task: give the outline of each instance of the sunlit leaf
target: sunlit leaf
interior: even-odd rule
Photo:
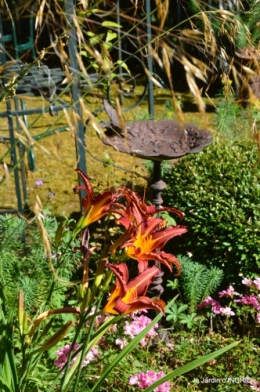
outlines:
[[[121,28],[122,26],[114,22],[110,21],[104,21],[102,24],[102,26],[107,27],[112,27]]]

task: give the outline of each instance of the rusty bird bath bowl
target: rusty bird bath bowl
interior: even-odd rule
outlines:
[[[127,124],[120,124],[120,120],[116,110],[106,101],[104,101],[104,107],[112,123],[102,123],[101,127],[106,128],[102,140],[104,144],[111,146],[116,150],[125,153],[141,158],[156,161],[161,161],[181,157],[187,154],[200,152],[206,146],[210,145],[212,142],[211,132],[207,130],[203,130],[193,124],[185,123],[181,126],[177,121],[169,120],[161,120],[157,121],[149,120],[142,120]]]

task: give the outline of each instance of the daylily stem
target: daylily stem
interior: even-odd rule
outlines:
[[[98,264],[94,281],[92,295],[90,303],[94,300],[97,290],[99,287],[102,281],[104,274],[105,266],[108,260],[108,256],[109,246],[108,244],[105,244],[104,248],[103,248],[101,256],[99,261]]]

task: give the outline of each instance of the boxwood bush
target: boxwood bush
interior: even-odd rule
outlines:
[[[257,146],[251,141],[236,142],[232,141],[226,141],[212,144],[200,153],[189,155],[180,159],[178,163],[164,168],[164,177],[167,187],[163,194],[164,206],[175,206],[185,213],[185,219],[180,223],[188,226],[188,233],[172,241],[166,250],[185,255],[190,251],[193,260],[211,266],[219,267],[224,269],[224,280],[223,284],[241,282],[241,278],[237,279],[239,272],[248,277],[259,272],[260,260],[260,164]]]

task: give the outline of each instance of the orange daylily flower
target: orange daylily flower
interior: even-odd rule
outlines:
[[[88,177],[79,169],[75,169],[80,175],[83,179],[84,185],[78,185],[73,188],[75,194],[79,190],[85,190],[87,197],[82,199],[82,204],[84,208],[83,215],[77,224],[76,229],[77,233],[94,222],[100,219],[109,213],[113,212],[111,208],[112,205],[118,197],[118,194],[115,194],[110,191],[105,191],[100,194],[94,195],[93,188]]]
[[[175,208],[165,207],[158,209],[154,206],[147,206],[136,193],[124,188],[118,188],[125,197],[127,204],[125,211],[117,221],[128,230],[109,248],[113,256],[118,248],[125,249],[125,254],[130,258],[138,260],[139,273],[143,271],[147,268],[149,260],[153,261],[157,261],[165,265],[171,270],[174,263],[177,268],[177,276],[180,272],[180,265],[176,257],[171,254],[160,251],[165,245],[167,241],[176,236],[187,232],[187,228],[183,226],[174,226],[166,227],[166,223],[165,219],[157,218],[154,217],[155,214],[164,211],[173,212],[183,219],[183,213]]]
[[[140,273],[147,268],[149,260],[157,261],[165,265],[172,271],[172,263],[176,266],[178,271],[176,275],[180,275],[180,263],[174,255],[159,250],[165,246],[166,242],[177,235],[181,235],[187,232],[187,228],[182,226],[172,226],[165,228],[157,229],[159,219],[150,218],[147,223],[147,228],[143,233],[140,229],[136,236],[125,243],[121,248],[125,248],[125,252],[130,258],[138,260],[139,264],[138,266]]]
[[[149,218],[154,216],[154,215],[164,211],[170,212],[174,213],[179,216],[180,219],[182,219],[184,215],[181,211],[175,208],[171,207],[162,207],[158,209],[153,205],[148,205],[142,201],[138,194],[126,188],[117,188],[124,196],[127,202],[126,211],[126,216],[120,218],[119,221],[127,230],[131,225],[131,223],[135,223],[136,227],[146,223]]]
[[[116,281],[115,286],[106,305],[102,311],[102,313],[120,314],[128,314],[139,310],[148,309],[153,309],[162,312],[165,306],[164,301],[155,299],[155,301],[145,295],[150,284],[156,275],[161,272],[158,267],[154,266],[145,270],[136,277],[129,281],[129,272],[126,264],[122,263],[117,265],[108,263],[106,265],[116,276]]]

